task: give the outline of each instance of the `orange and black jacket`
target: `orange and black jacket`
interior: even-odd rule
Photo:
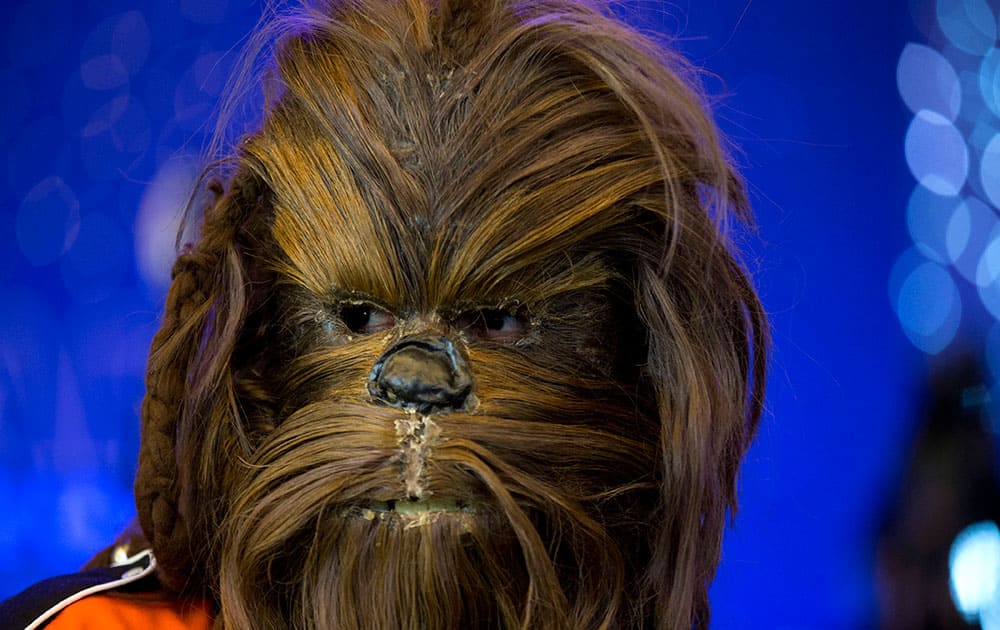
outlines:
[[[129,630],[153,628],[167,630],[209,630],[212,625],[210,606],[206,603],[179,599],[168,594],[161,587],[155,575],[156,561],[148,549],[116,565],[45,580],[0,603],[0,630]]]

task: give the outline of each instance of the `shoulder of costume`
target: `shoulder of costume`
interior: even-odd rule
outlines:
[[[95,594],[115,590],[134,592],[146,592],[158,590],[160,586],[155,574],[156,561],[151,551],[147,549],[131,556],[117,552],[112,566],[92,569],[78,573],[54,577],[35,584],[6,600],[0,602],[0,630],[36,630],[44,627],[60,612],[75,602]]]

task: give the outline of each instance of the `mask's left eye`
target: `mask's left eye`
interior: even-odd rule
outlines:
[[[530,328],[527,314],[523,309],[511,310],[500,308],[485,308],[466,311],[461,313],[453,320],[453,324],[471,336],[485,340],[504,343],[514,343],[524,338]]]
[[[370,303],[346,303],[341,305],[338,315],[344,326],[354,333],[363,334],[370,334],[387,330],[395,326],[395,317],[390,313]]]

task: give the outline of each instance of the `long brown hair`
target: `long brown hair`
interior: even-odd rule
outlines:
[[[149,363],[136,496],[140,519],[169,589],[216,598],[223,626],[232,628],[705,627],[709,618],[707,588],[716,570],[727,512],[736,511],[736,473],[761,416],[768,340],[764,311],[727,235],[729,221],[750,222],[745,194],[685,61],[616,20],[608,7],[587,1],[331,0],[270,21],[255,41],[275,41],[274,91],[260,126],[233,148],[225,183],[204,213],[200,239],[181,253]],[[366,383],[386,350],[413,336],[447,339],[473,376],[473,391],[462,409],[425,415],[376,404]],[[409,515],[373,509],[406,498],[443,501],[450,510]],[[504,329],[483,321],[498,314]]]

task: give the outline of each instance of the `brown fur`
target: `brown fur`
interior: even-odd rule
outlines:
[[[707,588],[717,566],[727,511],[735,509],[737,467],[755,431],[762,402],[768,336],[762,307],[725,234],[729,214],[746,220],[745,196],[683,62],[588,3],[551,0],[514,4],[500,0],[343,0],[274,21],[256,41],[276,40],[275,92],[259,130],[244,137],[234,152],[226,185],[205,211],[200,240],[179,256],[163,322],[150,353],[137,493],[140,520],[168,587],[185,595],[209,594],[219,605],[219,624],[227,628],[686,628],[708,624]],[[472,373],[474,397],[465,409],[423,416],[375,403],[365,386],[375,361],[398,340],[426,333],[451,339]],[[452,499],[475,509],[418,515],[372,514],[365,506],[408,496]],[[342,315],[356,304],[371,304],[386,325],[352,331]],[[482,324],[483,313],[499,313],[515,324],[510,333]]]

